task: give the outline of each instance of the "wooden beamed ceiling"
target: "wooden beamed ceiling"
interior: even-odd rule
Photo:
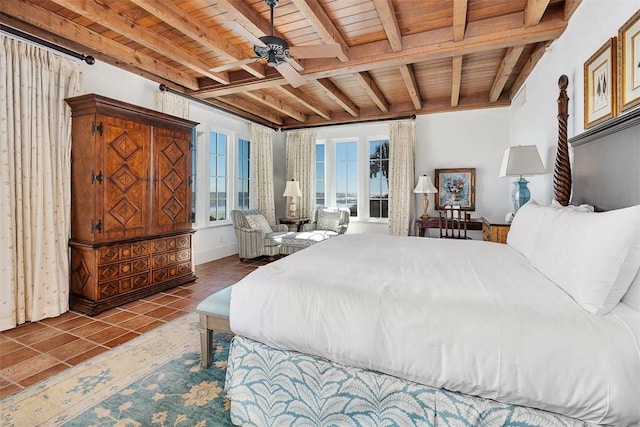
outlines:
[[[580,0],[281,0],[274,10],[274,35],[285,40],[298,56],[275,68],[266,64],[266,60],[255,60],[254,45],[265,46],[259,38],[271,34],[270,9],[263,0],[0,0],[0,20],[7,25],[151,79],[172,89],[248,119],[274,128],[291,129],[359,121],[395,118],[412,115],[503,106],[508,105],[551,43],[563,33]],[[330,57],[312,57],[311,46],[322,52]]]

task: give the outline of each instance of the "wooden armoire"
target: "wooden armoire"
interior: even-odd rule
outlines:
[[[192,130],[198,123],[94,94],[66,99],[72,110],[71,215],[71,233],[70,304],[73,309],[90,315],[196,279],[192,245],[191,196],[191,148]]]

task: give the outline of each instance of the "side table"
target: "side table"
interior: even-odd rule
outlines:
[[[310,218],[279,218],[279,223],[281,224],[285,224],[289,227],[289,231],[295,232],[297,231],[301,231],[302,225],[310,222]]]
[[[493,220],[489,218],[482,217],[483,229],[483,240],[488,241],[499,243],[506,243],[510,225],[503,220]]]

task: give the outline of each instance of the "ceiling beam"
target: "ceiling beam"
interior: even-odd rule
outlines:
[[[406,64],[400,66],[399,70],[413,104],[416,109],[422,109],[422,102],[420,93],[414,73],[411,65]]]
[[[123,64],[143,70],[148,73],[189,89],[195,90],[199,88],[197,80],[183,72],[172,67],[166,66],[157,60],[99,34],[73,22],[25,0],[11,0],[3,3],[3,13],[16,19],[38,27],[52,34],[51,38],[55,43],[64,45],[65,41],[74,48],[76,43],[81,40],[84,47],[92,51],[83,53],[92,54],[95,58],[116,66],[121,66]],[[115,62],[112,58],[119,58]]]
[[[391,0],[373,0],[374,6],[382,23],[382,25],[390,45],[393,52],[399,52],[402,48],[402,37],[397,19],[395,15],[395,11]]]
[[[364,91],[378,107],[382,112],[388,112],[389,108],[389,104],[388,102],[375,82],[370,75],[366,72],[362,72],[354,75],[356,81]]]
[[[292,0],[292,1],[309,22],[325,43],[338,43],[342,50],[342,54],[337,58],[343,62],[348,61],[349,46],[332,22],[317,0]]]
[[[348,96],[343,93],[336,85],[328,79],[322,79],[317,81],[324,90],[326,94],[330,97],[339,105],[353,117],[359,117],[359,108],[350,100]]]
[[[565,0],[564,7],[564,18],[567,22],[573,14],[577,8],[581,3],[582,0]]]
[[[163,0],[129,0],[134,4],[168,24],[175,28],[201,45],[215,52],[220,55],[225,59],[232,61],[242,60],[246,57],[242,49],[229,42],[212,28],[208,27],[192,17],[178,6],[170,2]],[[258,63],[244,64],[242,68],[258,78],[265,78],[264,66]]]
[[[241,110],[262,118],[274,125],[282,126],[284,122],[281,117],[267,109],[261,108],[255,104],[255,102],[243,99],[237,95],[218,98],[221,101],[237,108]]]
[[[307,60],[303,75],[308,80],[328,78],[376,69],[387,68],[418,62],[442,59],[468,54],[508,48],[515,42],[523,45],[554,40],[562,34],[568,23],[561,18],[551,17],[534,26],[524,29],[523,24],[523,13],[520,12],[493,19],[468,23],[465,38],[459,42],[452,42],[450,29],[440,29],[409,35],[403,37],[404,52],[388,52],[388,41],[374,42],[350,48],[350,60],[344,63],[326,60]],[[255,89],[253,85],[261,82],[244,82],[241,86],[221,86],[202,89],[199,93],[209,96],[219,93],[227,94]],[[495,27],[506,29],[496,32]]]
[[[358,117],[354,118],[346,112],[333,113],[331,121],[324,121],[317,118],[311,118],[305,125],[305,127],[310,127],[353,122],[354,123],[366,121],[375,121],[393,119],[410,115],[473,110],[482,109],[504,107],[509,105],[509,100],[501,100],[493,104],[487,104],[486,97],[471,97],[463,99],[457,107],[451,107],[448,99],[441,100],[431,103],[425,103],[424,107],[420,110],[416,111],[411,103],[394,104],[388,113],[382,113],[375,107],[362,108]],[[300,128],[299,123],[295,122],[286,121],[282,126],[282,130],[286,130],[289,128]]]
[[[97,3],[93,0],[88,0],[80,2],[76,0],[51,0],[52,2],[120,34],[125,37],[177,62],[186,67],[214,80],[224,84],[230,83],[227,73],[214,73],[208,70],[214,65],[205,63],[196,56],[179,48],[170,40],[160,36],[139,25],[134,21],[115,11],[106,3]]]
[[[249,92],[243,92],[244,95],[257,101],[264,105],[265,105],[300,122],[307,122],[307,117],[300,111],[295,110],[294,108],[277,99],[272,96],[265,93]]]
[[[461,41],[464,37],[465,32],[467,23],[467,10],[468,4],[467,0],[454,0],[453,3],[453,41]]]
[[[548,41],[549,42],[540,43],[536,48],[527,61],[523,67],[520,73],[515,80],[510,89],[509,95],[509,99],[513,99],[532,71],[537,63],[542,57],[552,42]]]
[[[524,24],[525,28],[537,25],[540,21],[546,10],[549,5],[550,0],[528,0],[524,10]]]
[[[328,110],[318,105],[317,101],[310,97],[305,94],[302,90],[294,88],[289,85],[277,86],[277,89],[281,92],[286,94],[294,98],[295,100],[311,110],[318,115],[326,120],[330,120],[332,114]]]
[[[462,56],[456,56],[452,58],[452,76],[451,99],[451,106],[456,107],[459,103],[460,92],[461,86],[462,66],[463,58]]]
[[[508,79],[511,75],[516,64],[525,46],[516,46],[508,49],[497,73],[489,93],[489,102],[492,103],[498,100]]]

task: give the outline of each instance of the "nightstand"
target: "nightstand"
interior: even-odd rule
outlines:
[[[302,225],[308,223],[310,220],[310,218],[279,218],[279,223],[281,224],[285,224],[288,226],[289,230],[290,231],[294,232],[299,231],[301,231]]]
[[[483,233],[483,241],[489,241],[499,243],[506,243],[510,225],[503,220],[494,221],[494,220],[483,217],[481,218],[483,225],[482,229]]]

